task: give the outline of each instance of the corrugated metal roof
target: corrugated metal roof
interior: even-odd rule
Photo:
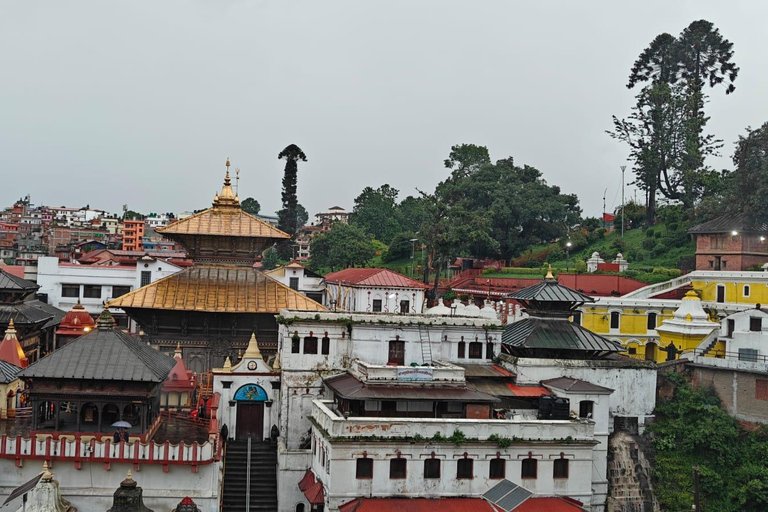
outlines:
[[[34,291],[40,287],[33,282],[16,276],[10,273],[5,271],[0,267],[0,290],[27,291]]]
[[[36,301],[31,301],[14,304],[0,304],[0,324],[4,325],[9,323],[12,318],[17,325],[36,325],[41,323],[45,323],[54,318],[53,314],[31,303]]]
[[[17,378],[17,374],[21,371],[21,368],[0,359],[0,383],[7,384],[11,382]]]
[[[768,224],[761,224],[755,225],[749,222],[745,215],[738,214],[726,214],[688,229],[688,232],[693,234],[724,233],[729,233],[733,231],[761,232],[763,233],[768,232]]]
[[[370,286],[390,288],[429,288],[429,286],[387,269],[375,268],[350,268],[336,272],[330,273],[325,276],[326,283],[338,283],[363,286]]]
[[[499,508],[481,498],[358,498],[339,506],[340,512],[432,512],[436,511],[445,512],[501,512]]]
[[[496,397],[464,387],[424,385],[419,386],[393,385],[367,385],[348,373],[323,380],[325,384],[343,398],[355,400],[423,400],[477,402],[495,402],[499,401]]]
[[[483,377],[494,378],[514,377],[514,374],[496,365],[488,364],[469,364],[453,363],[465,369],[465,377],[468,378],[472,377],[477,378]]]
[[[502,344],[512,347],[519,347],[531,349],[545,349],[577,351],[617,352],[621,350],[620,344],[603,337],[565,319],[555,318],[549,318],[545,319],[529,317],[508,325],[502,335]]]
[[[552,387],[566,391],[600,394],[609,394],[613,392],[613,389],[593,384],[589,382],[568,377],[560,377],[541,381],[543,385]]]
[[[507,298],[523,301],[550,302],[564,302],[575,303],[594,302],[594,298],[559,284],[555,279],[544,279],[543,281],[535,285],[530,286],[516,292],[509,294]]]
[[[315,311],[326,311],[323,306],[298,292],[259,271],[249,267],[202,265],[197,265],[154,282],[111,301],[108,306],[125,309],[140,308],[224,313],[278,313],[284,308]]]
[[[154,231],[164,235],[199,235],[245,237],[264,238],[278,240],[290,238],[290,235],[243,211],[240,207],[222,208],[215,206]]]
[[[175,364],[175,359],[150,347],[138,339],[119,330],[100,327],[60,348],[23,370],[18,376],[29,378],[76,379],[93,379],[117,381],[163,382]]]

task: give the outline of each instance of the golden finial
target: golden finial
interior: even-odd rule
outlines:
[[[258,343],[255,336],[253,332],[245,353],[246,358],[258,359],[262,359],[262,355],[258,347]]]
[[[225,164],[228,169],[230,166],[230,161],[229,157],[227,157],[226,162],[226,164]]]
[[[50,471],[50,467],[47,460],[43,463],[42,474],[41,480],[45,482],[49,482],[53,479],[53,475]]]
[[[552,268],[551,264],[548,264],[548,271],[545,277],[545,279],[554,279],[554,277],[552,273]]]

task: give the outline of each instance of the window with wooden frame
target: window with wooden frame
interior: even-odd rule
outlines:
[[[321,354],[324,355],[329,355],[330,345],[330,339],[328,336],[324,336],[321,341],[322,345],[321,346]]]
[[[66,284],[61,284],[62,288],[61,295],[62,297],[73,298],[78,298],[80,293],[80,285]]]
[[[395,340],[389,341],[388,364],[397,365],[404,365],[404,341]]]
[[[457,460],[457,470],[456,479],[472,479],[474,475],[473,472],[473,464],[474,460],[470,458],[463,458]]]
[[[619,329],[620,327],[620,313],[616,311],[610,313],[610,328],[613,329]]]
[[[537,460],[529,456],[529,458],[523,459],[521,469],[521,479],[537,479]]]
[[[294,335],[291,339],[291,353],[297,354],[300,353],[300,339],[298,335]]]
[[[768,401],[768,380],[762,379],[755,379],[755,397],[757,400]]]
[[[501,479],[505,478],[506,461],[507,460],[499,457],[490,460],[489,467],[489,479]]]
[[[649,312],[647,316],[647,330],[655,330],[657,325],[657,314],[653,312]]]
[[[358,458],[356,461],[356,479],[372,479],[373,473],[373,459],[365,457],[363,458]]]
[[[469,345],[469,359],[482,359],[482,343],[478,342],[471,342]]]
[[[465,358],[466,348],[466,344],[463,340],[458,343],[458,355],[457,357],[461,359]]]
[[[493,342],[489,341],[487,342],[486,343],[486,359],[491,360],[493,359],[494,355],[494,347]]]
[[[389,475],[390,479],[405,479],[406,475],[407,459],[398,457],[390,460],[390,473]]]
[[[437,458],[430,458],[424,460],[424,479],[440,479],[441,460]]]
[[[317,354],[318,348],[318,338],[314,336],[304,337],[304,343],[303,354]]]
[[[558,479],[567,479],[569,475],[569,460],[565,458],[561,453],[561,459],[554,459],[553,470],[553,478]]]

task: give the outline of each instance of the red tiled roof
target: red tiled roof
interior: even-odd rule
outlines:
[[[94,328],[96,324],[93,318],[78,301],[64,317],[61,321],[59,327],[56,331],[56,335],[73,336],[82,336]]]
[[[542,395],[550,395],[551,393],[548,389],[542,386],[522,386],[511,384],[507,384],[507,387],[513,392],[514,396],[521,397],[538,397]]]
[[[513,512],[580,512],[584,510],[576,500],[558,497],[531,497],[513,510]]]
[[[429,288],[429,286],[392,271],[387,269],[375,268],[350,268],[330,273],[325,276],[326,283],[340,283],[353,285],[370,286],[390,288]]]
[[[435,499],[421,498],[408,499],[400,498],[359,498],[339,506],[340,512],[433,512],[437,510],[441,512],[503,512],[503,510],[481,498],[439,498]]]

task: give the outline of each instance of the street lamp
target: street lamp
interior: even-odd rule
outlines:
[[[568,273],[569,271],[569,264],[570,248],[572,247],[572,243],[569,239],[569,241],[567,241],[565,245],[566,245],[567,260],[566,267]]]
[[[409,240],[412,244],[411,268],[411,278],[415,277],[414,276],[414,267],[415,247],[415,241],[417,241],[420,239],[414,238]]]

